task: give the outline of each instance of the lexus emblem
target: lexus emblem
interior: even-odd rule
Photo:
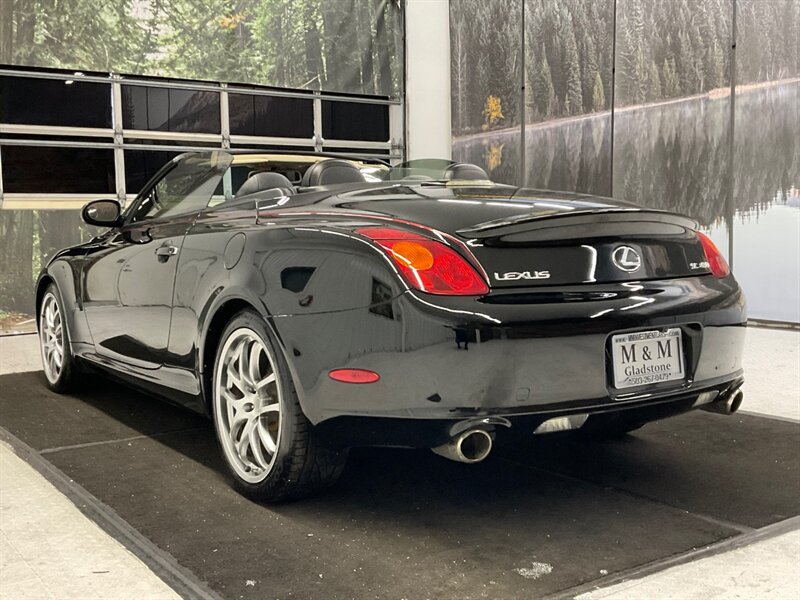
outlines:
[[[642,261],[641,257],[636,250],[629,246],[619,246],[612,252],[612,260],[615,266],[622,271],[631,273],[636,271],[641,267]]]

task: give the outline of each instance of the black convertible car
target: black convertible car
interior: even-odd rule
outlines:
[[[574,429],[595,436],[620,435],[653,420],[699,407],[730,414],[741,404],[742,356],[746,317],[744,296],[719,251],[690,218],[593,196],[524,189],[492,183],[479,167],[447,161],[413,161],[397,166],[316,155],[259,154],[219,151],[179,155],[161,170],[124,212],[115,200],[96,200],[83,208],[85,222],[109,228],[90,242],[61,251],[42,272],[35,292],[42,357],[48,386],[61,393],[80,380],[83,369],[99,368],[139,387],[212,416],[222,452],[239,491],[268,502],[300,496],[335,482],[343,467],[348,447],[362,445],[426,447],[455,460],[477,463],[488,455],[495,439],[523,440],[548,432]]]

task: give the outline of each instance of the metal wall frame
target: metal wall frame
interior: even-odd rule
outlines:
[[[126,188],[124,150],[170,151],[175,152],[232,148],[264,152],[258,146],[306,148],[311,152],[352,155],[354,149],[360,157],[402,161],[405,154],[403,137],[405,113],[402,100],[328,93],[318,91],[306,92],[220,83],[176,81],[165,79],[146,79],[112,73],[107,76],[0,68],[0,76],[100,83],[111,85],[111,102],[112,128],[93,128],[58,126],[20,125],[0,122],[0,146],[22,146],[109,149],[114,150],[114,164],[116,196],[123,203],[133,197]],[[123,126],[122,85],[216,92],[220,98],[220,134],[170,132],[126,129]],[[313,103],[313,137],[297,138],[231,135],[228,96],[232,93],[275,97],[311,99]],[[388,106],[390,139],[380,142],[323,138],[323,100]],[[0,209],[57,209],[78,208],[88,200],[103,194],[60,194],[4,193],[2,177],[2,152],[0,148]],[[68,141],[47,139],[60,136],[77,137],[82,141]],[[155,145],[130,142],[135,139],[165,142]],[[25,135],[29,138],[7,138],[6,135]],[[191,146],[171,145],[167,142],[189,143]]]

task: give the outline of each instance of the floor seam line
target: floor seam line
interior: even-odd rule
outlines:
[[[785,416],[767,413],[763,413],[746,409],[744,410],[739,409],[735,414],[739,414],[749,416],[774,420],[796,424],[800,424],[800,420],[792,417]]]
[[[63,451],[87,448],[124,442],[134,441],[161,437],[174,434],[201,430],[203,427],[197,427],[193,428],[188,428],[150,434],[144,434],[123,438],[90,442],[79,444],[61,446],[43,449],[37,452],[41,455],[45,455]]]
[[[539,600],[561,600],[572,599],[584,593],[610,587],[624,582],[638,580],[671,568],[738,549],[800,529],[800,514],[744,533],[727,537],[700,548],[694,549],[656,560],[621,571],[596,580],[587,582],[545,595]]]
[[[609,489],[626,496],[639,500],[644,500],[678,513],[685,516],[692,516],[704,521],[736,531],[740,534],[750,533],[758,530],[756,528],[711,516],[682,509],[673,505],[645,495],[640,494],[612,485],[603,484],[581,478],[542,467],[525,464],[505,457],[501,457],[503,460],[521,467],[540,471],[555,476],[572,481],[591,485],[605,489]]]
[[[167,551],[160,548],[126,521],[112,508],[101,501],[27,444],[0,425],[0,441],[6,442],[16,454],[68,499],[83,514],[140,560],[180,596],[189,600],[222,600],[221,596],[214,591],[191,571],[182,565]]]

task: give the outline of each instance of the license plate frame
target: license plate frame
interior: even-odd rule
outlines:
[[[679,327],[659,330],[649,330],[616,334],[612,335],[610,343],[611,383],[614,389],[623,390],[661,384],[683,382],[686,378],[683,342],[683,333]]]

